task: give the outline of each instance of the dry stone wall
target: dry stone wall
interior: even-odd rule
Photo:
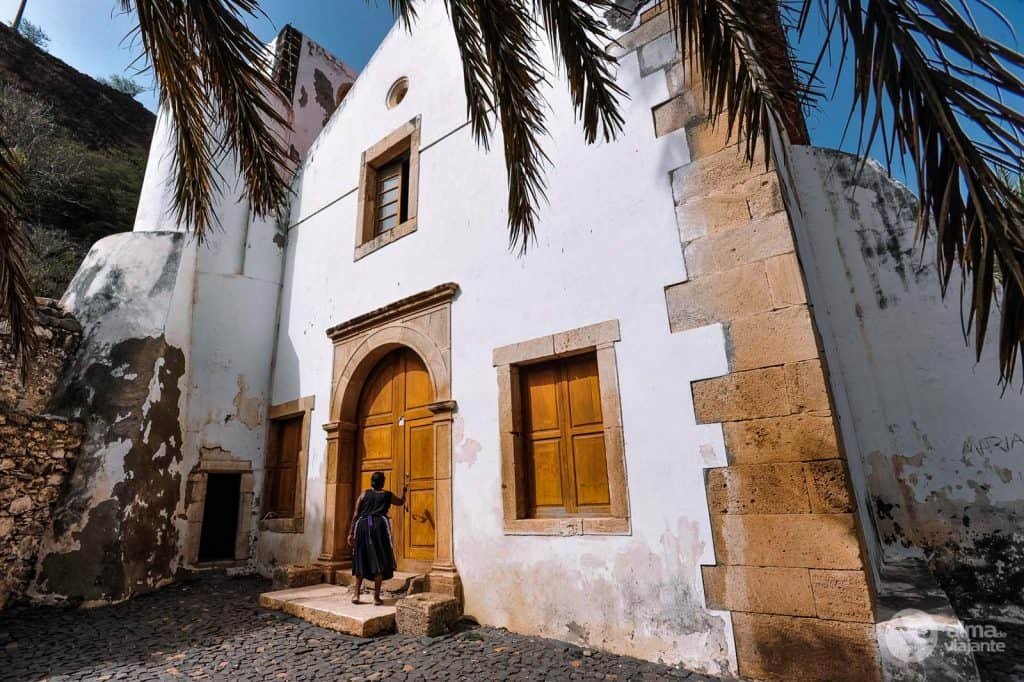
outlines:
[[[81,326],[72,316],[61,309],[55,300],[37,298],[37,336],[39,340],[39,347],[33,358],[33,363],[23,382],[20,366],[10,344],[10,328],[7,320],[0,320],[0,409],[36,414],[45,412],[61,374],[65,361],[76,349],[81,336]]]
[[[83,430],[80,424],[52,416],[0,412],[0,608],[20,596],[31,580],[41,539],[51,520],[53,508],[73,467],[82,439]]]
[[[63,311],[55,301],[40,298],[37,302],[37,334],[40,344],[25,379],[10,344],[10,328],[6,321],[0,321],[0,609],[21,596],[32,578],[41,540],[51,521],[55,505],[74,466],[84,431],[79,423],[46,413],[67,359],[78,346],[81,328],[73,316]]]

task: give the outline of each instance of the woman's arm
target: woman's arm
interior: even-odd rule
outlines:
[[[356,502],[355,507],[350,525],[350,531],[348,537],[348,543],[350,547],[354,546],[355,539],[356,525],[358,518],[359,509],[364,496],[365,496],[365,490],[359,497]]]
[[[400,496],[392,492],[391,495],[391,504],[398,506],[403,506],[405,501],[404,497],[408,489],[408,485],[403,485],[402,491],[402,495]]]

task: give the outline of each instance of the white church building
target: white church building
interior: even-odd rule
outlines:
[[[172,219],[171,120],[160,115],[133,231],[96,243],[61,303],[84,325],[83,340],[62,385],[59,409],[86,422],[89,432],[66,499],[44,541],[31,594],[41,601],[113,602],[209,568],[282,575],[314,570],[319,580],[343,582],[352,560],[346,540],[355,500],[374,471],[385,471],[390,490],[408,485],[407,505],[391,510],[398,570],[420,576],[423,589],[457,597],[464,614],[482,623],[715,674],[785,679],[934,679],[936,659],[896,660],[886,646],[899,581],[941,598],[944,623],[956,623],[956,599],[993,600],[980,579],[966,598],[957,577],[965,565],[988,571],[985,537],[1012,537],[1024,507],[1020,393],[998,389],[994,347],[976,364],[960,334],[956,295],[942,301],[930,251],[914,251],[914,197],[875,164],[812,146],[788,146],[785,173],[746,163],[737,142],[711,123],[679,57],[668,14],[655,7],[616,21],[617,84],[625,90],[623,131],[615,141],[586,145],[564,83],[550,65],[547,200],[540,206],[536,239],[523,255],[508,247],[506,176],[500,141],[487,153],[475,143],[467,118],[459,51],[442,1],[424,3],[411,33],[397,24],[359,75],[291,26],[275,42],[274,77],[291,100],[289,148],[297,163],[290,205],[277,218],[255,219],[229,159],[217,212],[220,227],[201,245]],[[991,585],[1024,568],[1010,561]]]

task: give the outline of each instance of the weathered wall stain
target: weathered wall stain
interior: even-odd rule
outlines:
[[[323,126],[327,123],[336,108],[338,103],[335,98],[335,91],[330,79],[318,68],[314,70],[314,86],[316,102],[320,105],[324,112],[323,121]]]
[[[517,632],[526,632],[570,641],[604,650],[673,663],[711,674],[729,674],[729,649],[725,619],[707,611],[696,577],[704,545],[696,522],[681,518],[674,529],[667,527],[653,543],[637,538],[611,556],[586,553],[576,563],[569,552],[547,561],[524,563],[518,559],[512,546],[482,542],[481,554],[491,557],[486,566],[493,570],[482,580],[473,580],[474,587],[486,583],[486,592],[470,594],[466,612],[472,615],[475,599],[487,600],[487,610],[498,610],[488,620]],[[463,570],[474,571],[477,567],[467,566]],[[680,576],[695,576],[685,581]]]
[[[56,404],[59,411],[84,415],[89,433],[68,494],[56,514],[53,532],[57,546],[78,546],[74,550],[53,552],[44,558],[37,584],[41,591],[65,596],[72,600],[117,600],[158,586],[174,577],[179,541],[173,518],[180,496],[182,474],[174,469],[182,460],[182,436],[179,416],[180,382],[185,372],[185,355],[161,336],[125,340],[112,346],[104,357],[95,359],[69,382]],[[97,503],[92,499],[102,470],[123,452],[123,471],[107,499]]]
[[[1012,471],[991,461],[978,442],[1006,446],[1016,441],[1013,436],[1003,436],[994,441],[970,437],[965,440],[964,453],[954,474],[943,478],[947,482],[938,484],[934,472],[935,452],[919,452],[912,456],[871,453],[868,487],[872,494],[872,510],[881,540],[885,546],[921,550],[936,577],[955,605],[963,609],[985,603],[1024,606],[1024,532],[1019,531],[1024,521],[1024,499],[1013,502],[992,500],[994,492],[1004,497],[1012,481]],[[1001,483],[1003,490],[993,491]]]
[[[244,376],[238,375],[237,382],[238,391],[233,401],[235,407],[238,420],[251,429],[257,428],[262,424],[263,414],[263,402],[262,398],[256,397],[251,397],[247,395],[249,388]]]
[[[916,198],[906,187],[891,179],[878,163],[831,150],[799,148],[794,151],[797,182],[805,181],[801,195],[804,212],[821,219],[795,221],[816,318],[820,318],[835,392],[844,397],[839,422],[856,476],[853,485],[867,512],[864,525],[877,531],[878,546],[871,549],[876,566],[924,559],[961,614],[987,603],[1024,607],[1021,579],[1024,574],[1024,480],[1021,395],[1002,394],[995,382],[999,358],[991,343],[976,359],[962,333],[958,275],[954,273],[943,301],[935,267],[935,239],[917,243]],[[820,191],[806,178],[816,174]],[[997,333],[998,319],[993,316],[991,334]]]
[[[455,463],[464,464],[470,467],[475,464],[482,448],[481,443],[474,439],[465,437],[465,422],[461,415],[456,415],[453,424],[453,442],[454,444],[452,457]]]

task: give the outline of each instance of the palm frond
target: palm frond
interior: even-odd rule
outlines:
[[[256,15],[260,9],[256,0],[218,0],[214,2],[191,2],[187,0],[121,0],[123,9],[137,12],[140,40],[160,87],[161,105],[168,108],[174,120],[175,176],[174,199],[175,218],[193,229],[199,239],[216,221],[212,208],[219,191],[218,161],[225,150],[235,154],[253,211],[264,216],[279,206],[289,192],[285,172],[289,165],[281,134],[290,125],[280,111],[283,99],[271,77],[266,49],[244,23],[244,17]]]
[[[797,66],[790,54],[775,0],[666,0],[677,32],[681,52],[689,63],[691,76],[699,78],[705,98],[708,116],[717,125],[725,125],[730,136],[744,139],[746,155],[751,162],[756,158],[758,145],[764,146],[766,162],[770,158],[772,149],[770,142],[773,126],[787,133],[790,139],[797,142],[806,141],[807,135],[802,112],[812,93],[806,85],[807,79],[799,79],[793,74]]]
[[[36,317],[34,297],[26,274],[24,257],[30,246],[28,238],[21,221],[22,176],[15,157],[15,152],[0,138],[0,322],[5,317],[10,329],[12,350],[18,359],[23,380],[25,378],[38,345],[35,329]]]
[[[536,53],[539,24],[533,12],[541,16],[552,47],[565,70],[574,107],[583,124],[586,140],[593,143],[597,138],[612,139],[621,129],[623,121],[618,109],[618,98],[625,94],[616,84],[613,71],[615,61],[603,49],[608,40],[607,29],[595,12],[608,6],[607,0],[535,0],[532,8],[523,0],[445,0],[462,59],[468,115],[475,140],[486,148],[493,130],[492,115],[496,108],[502,132],[508,185],[508,223],[511,246],[524,253],[535,234],[537,207],[545,194],[544,171],[548,161],[539,141],[545,133],[545,103],[540,90],[546,75]],[[411,4],[413,0],[395,0],[399,5]]]
[[[619,110],[618,99],[626,94],[616,83],[613,68],[616,62],[604,48],[610,41],[606,26],[598,17],[597,13],[608,10],[614,4],[608,0],[535,0],[536,11],[543,18],[549,41],[564,65],[570,93],[577,116],[582,119],[585,137],[589,144],[597,140],[599,129],[605,141],[612,139],[621,131],[624,121]]]
[[[498,114],[501,125],[509,191],[508,203],[510,243],[524,253],[535,234],[537,207],[545,192],[544,171],[548,158],[541,147],[539,138],[546,133],[544,106],[540,86],[545,80],[536,52],[535,23],[527,6],[515,0],[469,0],[475,2],[480,33],[491,75],[494,100],[498,105]],[[464,0],[448,0],[452,4]]]
[[[998,344],[1000,383],[1011,383],[1024,342],[1024,200],[1011,184],[1006,174],[1019,171],[1024,152],[1024,115],[1005,102],[1024,99],[1024,55],[983,34],[970,16],[946,0],[830,0],[817,5],[831,29],[828,37],[853,57],[854,109],[867,136],[862,139],[862,149],[870,148],[873,140],[881,136],[888,164],[907,159],[915,179],[919,201],[918,240],[923,244],[934,230],[941,289],[945,295],[955,269],[963,273],[960,292],[965,311],[964,336],[972,334],[978,359],[985,345],[993,306],[1001,308]]]

